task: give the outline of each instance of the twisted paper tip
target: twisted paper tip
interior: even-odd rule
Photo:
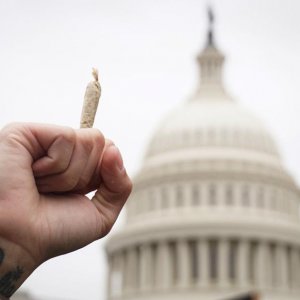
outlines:
[[[92,68],[92,74],[96,82],[97,81],[98,82],[99,81],[98,78],[98,70],[96,68]]]

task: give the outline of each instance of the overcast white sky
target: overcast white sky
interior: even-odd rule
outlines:
[[[36,1],[32,0],[0,0],[0,127],[11,121],[29,121],[53,123],[78,127],[82,101],[87,82],[91,80],[91,67],[98,67],[101,76],[102,94],[99,112],[95,124],[108,137],[112,138],[122,151],[129,172],[132,176],[140,165],[147,142],[164,114],[193,93],[199,78],[195,57],[203,46],[207,24],[206,7],[208,1],[194,0],[69,0]],[[216,16],[216,43],[226,56],[225,79],[228,89],[235,98],[263,119],[278,142],[285,164],[300,183],[300,141],[299,137],[300,121],[300,1],[294,0],[211,0]],[[104,300],[106,266],[102,240],[72,254],[51,260],[39,268],[25,284],[23,288],[42,298],[77,300],[81,299]]]

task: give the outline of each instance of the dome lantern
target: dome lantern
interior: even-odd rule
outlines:
[[[208,17],[209,23],[208,27],[207,36],[206,46],[198,56],[197,59],[199,65],[200,73],[200,85],[196,94],[197,99],[207,99],[216,98],[213,96],[225,96],[225,92],[223,87],[222,76],[223,65],[224,61],[224,57],[220,51],[216,48],[214,37],[214,15],[212,9],[208,7]],[[225,98],[228,99],[228,97]]]

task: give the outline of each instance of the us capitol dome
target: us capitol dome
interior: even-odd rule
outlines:
[[[283,166],[274,140],[261,121],[246,110],[227,93],[222,82],[222,70],[224,57],[217,48],[214,39],[211,14],[206,45],[198,57],[201,78],[199,87],[193,96],[168,114],[161,123],[151,140],[142,165],[134,180],[134,189],[128,202],[126,225],[110,238],[106,246],[109,268],[107,300],[183,300],[219,300],[230,299],[253,292],[261,300],[300,300],[300,229],[299,208],[300,192],[293,179]]]

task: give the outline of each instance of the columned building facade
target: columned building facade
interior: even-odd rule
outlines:
[[[134,189],[127,206],[127,218],[125,226],[108,241],[106,249],[109,263],[108,292],[107,300],[160,300],[193,299],[216,300],[230,299],[238,295],[250,292],[257,292],[262,300],[300,300],[300,247],[299,190],[294,181],[282,164],[275,142],[260,120],[247,111],[226,92],[222,82],[222,70],[224,58],[215,45],[211,23],[206,44],[198,58],[201,80],[196,93],[184,103],[169,113],[161,123],[151,141],[140,170],[134,179]]]

